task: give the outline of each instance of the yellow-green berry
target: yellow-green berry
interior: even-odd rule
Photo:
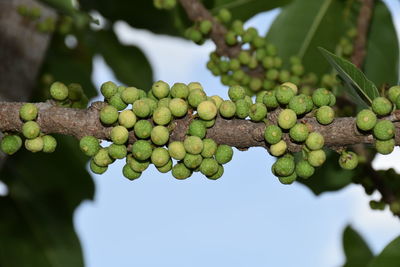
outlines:
[[[335,113],[333,109],[329,106],[322,106],[316,110],[316,118],[319,123],[325,125],[332,123],[334,119],[335,115]]]
[[[157,167],[161,167],[168,163],[169,159],[170,161],[170,156],[166,148],[158,147],[154,149],[151,156],[151,162]]]
[[[189,89],[186,84],[182,83],[175,83],[171,88],[171,96],[174,98],[180,98],[185,99],[188,97],[189,93]]]
[[[392,139],[395,133],[395,129],[394,125],[391,121],[387,120],[382,120],[378,122],[377,122],[374,128],[373,129],[373,133],[376,138],[380,140],[387,140]]]
[[[218,146],[216,142],[212,139],[208,138],[204,139],[203,140],[203,149],[201,153],[202,157],[207,158],[214,156],[216,152]]]
[[[307,138],[309,134],[309,132],[308,127],[304,124],[303,124],[300,123],[295,125],[290,129],[289,134],[292,139],[297,142],[304,142]]]
[[[236,101],[240,99],[244,99],[246,93],[243,87],[236,85],[235,86],[231,86],[228,91],[229,98],[233,101]]]
[[[186,152],[183,142],[177,141],[173,141],[175,142],[171,142],[168,146],[168,151],[171,157],[177,160],[181,160],[185,158]]]
[[[170,171],[172,169],[173,163],[171,159],[166,163],[166,164],[160,167],[156,167],[158,171],[162,173],[166,173]]]
[[[137,120],[137,118],[135,114],[130,110],[125,110],[120,113],[119,114],[118,119],[118,123],[122,126],[128,129],[132,128],[135,124]]]
[[[317,150],[314,150],[309,152],[308,155],[308,162],[314,167],[318,167],[322,165],[325,161],[326,160],[326,156],[325,152],[321,149]]]
[[[263,98],[263,102],[266,107],[271,110],[276,108],[280,105],[279,104],[275,96],[275,91],[267,91]]]
[[[240,99],[235,102],[236,108],[236,116],[239,118],[243,119],[247,117],[248,117],[250,110],[250,106],[247,102],[247,101],[243,99]]]
[[[148,117],[151,113],[151,108],[146,100],[143,98],[144,99],[140,99],[134,102],[132,106],[132,109],[136,116],[140,118],[144,118]]]
[[[108,167],[109,166],[100,166],[95,163],[93,159],[90,162],[90,169],[93,173],[98,174],[102,174],[107,171]]]
[[[307,108],[306,102],[307,100],[307,96],[303,94],[301,94],[296,96],[295,96],[289,101],[288,108],[292,110],[298,115],[304,114],[306,112]]]
[[[141,175],[141,173],[139,172],[135,172],[137,171],[132,170],[128,164],[125,164],[123,168],[122,172],[125,177],[130,180],[134,180],[140,177]]]
[[[77,83],[72,83],[68,85],[68,98],[73,101],[78,101],[83,97],[84,93],[81,85]]]
[[[381,116],[386,115],[387,115],[392,111],[393,107],[393,106],[389,99],[388,99],[384,97],[378,97],[372,100],[372,109],[376,114]]]
[[[330,91],[324,88],[318,88],[313,92],[312,99],[314,103],[317,107],[325,106],[329,105],[330,101],[331,101],[330,96]]]
[[[351,151],[349,152],[343,152],[339,158],[339,163],[340,167],[347,170],[351,170],[356,168],[358,164],[358,158],[357,154]]]
[[[54,152],[57,146],[57,142],[55,138],[52,136],[48,135],[44,135],[43,137],[42,135],[43,143],[43,147],[42,151],[46,153],[50,153]]]
[[[92,157],[92,156],[96,155],[100,148],[99,140],[96,138],[92,136],[86,136],[82,138],[81,137],[80,143],[79,143],[81,151],[86,155]]]
[[[280,140],[279,142],[270,146],[270,151],[269,149],[270,154],[277,157],[281,156],[286,152],[287,146],[286,142],[284,140]]]
[[[218,172],[219,166],[218,162],[215,159],[211,158],[207,158],[202,160],[200,167],[200,172],[206,176],[211,176]]]
[[[159,107],[155,109],[153,115],[153,120],[156,124],[161,125],[167,125],[172,119],[172,114],[169,108],[165,107]]]
[[[17,135],[5,135],[1,141],[0,147],[3,152],[9,155],[13,155],[15,153],[20,149],[22,145],[22,141],[20,137]]]
[[[293,172],[291,175],[287,176],[278,176],[278,178],[280,182],[281,183],[285,185],[287,185],[291,184],[297,179],[297,175],[296,172]]]
[[[279,103],[285,105],[289,103],[290,101],[295,95],[294,91],[289,87],[288,86],[284,86],[280,85],[282,86],[278,86],[276,90],[275,95],[276,98]]]
[[[153,94],[156,98],[160,99],[164,98],[168,96],[170,92],[170,86],[165,82],[160,80],[156,82],[152,85],[152,90]]]
[[[204,91],[199,89],[195,89],[195,90],[190,91],[188,98],[188,102],[192,107],[196,107],[202,102],[207,100],[207,97]]]
[[[288,176],[292,174],[294,172],[295,168],[295,163],[293,158],[291,157],[284,156],[279,158],[278,159],[273,165],[274,171],[277,176]]]
[[[198,105],[197,110],[199,117],[204,120],[211,120],[215,118],[217,114],[217,108],[215,104],[211,101],[207,100],[202,102]]]
[[[198,90],[203,90],[203,89],[202,85],[198,82],[191,82],[187,85],[189,89],[189,91],[200,89]]]
[[[219,145],[217,149],[215,154],[215,158],[219,164],[225,164],[232,160],[233,154],[233,150],[230,146],[222,144],[223,145]]]
[[[110,157],[114,159],[122,159],[126,157],[127,153],[127,149],[125,145],[123,145],[111,144],[107,149]]]
[[[140,95],[139,96],[139,91],[137,88],[133,87],[126,87],[120,94],[120,96],[122,100],[125,104],[132,104],[137,100],[139,99]]]
[[[187,178],[191,176],[192,173],[190,169],[188,169],[183,163],[179,163],[172,167],[172,173],[173,177],[179,180],[182,180]]]
[[[316,132],[311,132],[308,136],[306,140],[306,145],[309,149],[314,150],[318,150],[322,148],[324,144],[324,138],[320,133]]]
[[[208,20],[204,20],[200,22],[199,27],[201,33],[205,35],[206,35],[211,31],[212,27],[212,22]]]
[[[189,153],[194,154],[200,154],[203,149],[203,144],[202,139],[196,136],[189,136],[185,138],[184,143],[185,150]]]
[[[236,106],[234,102],[230,100],[226,100],[222,102],[219,108],[219,112],[222,117],[227,118],[231,118],[235,115],[236,111]]]
[[[113,143],[121,145],[127,142],[129,135],[128,131],[125,127],[121,126],[116,126],[112,128],[110,135],[110,137]]]
[[[37,138],[30,139],[26,139],[25,142],[25,148],[30,151],[35,153],[36,152],[42,151],[44,144],[42,137],[35,137]]]
[[[39,124],[34,121],[28,121],[24,123],[22,127],[22,132],[25,137],[29,139],[32,139],[37,137],[40,133],[40,128]]]
[[[109,104],[112,106],[113,106],[118,110],[120,111],[125,109],[127,106],[127,104],[123,101],[121,97],[121,93],[118,92],[112,96],[109,100]]]
[[[188,108],[188,106],[185,100],[178,98],[174,98],[170,101],[169,106],[169,108],[173,116],[178,117],[182,117],[186,115]]]
[[[315,170],[315,169],[309,162],[305,160],[301,160],[296,164],[295,171],[298,177],[300,177],[304,179],[306,179],[310,177],[314,174]]]
[[[212,180],[216,180],[220,178],[220,176],[221,178],[224,172],[224,167],[222,165],[218,165],[218,169],[216,173],[215,174],[210,176],[205,176],[209,179]]]
[[[184,158],[183,162],[187,168],[194,169],[195,169],[200,166],[201,163],[203,159],[201,155],[199,154],[193,155],[195,154],[186,153],[185,157]]]
[[[138,120],[134,126],[134,130],[135,134],[138,138],[145,139],[149,138],[151,135],[151,134],[153,127],[151,123],[149,121],[145,120]]]
[[[356,124],[359,129],[364,131],[368,131],[373,129],[377,122],[377,118],[375,114],[375,113],[368,109],[362,109],[357,115],[356,120]]]
[[[102,94],[106,99],[110,99],[113,95],[117,93],[117,85],[114,83],[110,81],[109,81],[107,82],[106,82],[101,85],[101,89],[100,89]]]
[[[151,144],[147,141],[143,140],[137,140],[132,146],[132,154],[136,159],[140,160],[144,160],[149,159],[152,153],[152,148]]]
[[[132,169],[133,170],[137,172],[142,172],[146,170],[149,166],[150,165],[150,161],[148,160],[139,160],[135,158],[132,154],[129,154],[126,158],[126,162]]]
[[[267,115],[267,110],[266,106],[262,103],[255,103],[250,106],[249,113],[249,117],[254,121],[260,121],[264,120]]]
[[[189,135],[196,136],[202,139],[205,137],[207,131],[205,126],[202,122],[198,120],[195,120],[190,123],[188,133]]]
[[[38,113],[38,109],[35,104],[29,103],[25,103],[27,104],[22,105],[19,111],[20,118],[25,121],[29,121],[34,120],[37,118]]]
[[[50,90],[50,94],[53,99],[60,101],[66,100],[68,96],[68,87],[64,84],[60,82],[55,82],[51,85]]]
[[[289,109],[285,109],[281,111],[278,116],[278,125],[283,129],[289,129],[295,125],[297,120],[297,118],[296,114],[293,110]]]
[[[102,123],[109,125],[115,123],[118,119],[119,113],[118,115],[118,110],[114,107],[110,105],[107,105],[102,108],[100,112],[100,119]]]
[[[164,145],[168,142],[169,138],[169,131],[167,127],[158,125],[160,126],[158,126],[154,127],[151,131],[151,139],[154,144],[159,146]]]
[[[388,93],[388,97],[391,102],[394,103],[396,102],[396,100],[400,94],[400,85],[396,85],[398,86],[393,86],[389,88]]]
[[[101,148],[96,154],[93,158],[95,164],[102,167],[106,167],[107,166],[113,162],[112,158],[110,157],[107,149],[103,148]]]
[[[395,141],[393,138],[391,139],[383,141],[381,140],[376,140],[375,143],[375,148],[379,154],[387,155],[393,152],[395,145]]]
[[[266,127],[264,133],[264,138],[266,141],[267,142],[272,145],[277,144],[282,138],[282,132],[281,128],[275,125],[270,125]]]

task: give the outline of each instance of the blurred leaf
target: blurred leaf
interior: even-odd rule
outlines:
[[[144,90],[149,90],[153,81],[153,75],[151,66],[146,57],[140,49],[134,46],[129,45],[129,46],[121,44],[112,30],[102,30],[94,33],[96,38],[96,43],[94,47],[98,53],[102,55],[106,62],[112,69],[118,80],[129,86],[135,86]]]
[[[369,80],[355,65],[348,61],[342,58],[335,55],[323,48],[319,48],[321,52],[328,61],[336,70],[339,74],[342,79],[346,84],[349,92],[358,103],[362,104],[361,99],[365,102],[365,106],[371,105],[373,99],[379,96],[379,92],[374,83]]]
[[[399,49],[398,40],[391,14],[383,2],[379,1],[376,1],[368,38],[366,59],[363,68],[364,72],[368,78],[372,81],[379,87],[385,83],[392,85],[397,84],[399,75]]]
[[[374,257],[370,249],[367,244],[363,239],[351,226],[347,226],[343,233],[343,247],[346,258],[346,262],[343,267],[366,267],[370,260]]]
[[[369,267],[398,267],[400,263],[400,237],[397,237],[397,238],[387,245],[379,255],[375,257],[372,261],[368,266]]]
[[[69,14],[72,14],[77,10],[74,4],[74,0],[39,0],[42,2],[52,7],[61,12]]]
[[[84,199],[93,199],[94,189],[93,181],[83,166],[85,165],[87,160],[79,151],[77,141],[70,137],[57,138],[59,142],[56,152],[51,154],[39,153],[33,153],[23,150],[8,158],[0,174],[1,180],[8,186],[9,194],[5,197],[0,197],[0,213],[2,217],[0,221],[0,266],[39,267],[68,267],[72,266],[76,267],[83,266],[83,258],[79,241],[73,227],[73,211]]]

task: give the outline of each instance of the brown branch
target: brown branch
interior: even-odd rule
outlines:
[[[362,3],[357,21],[357,36],[354,43],[354,52],[352,56],[351,61],[359,68],[361,68],[365,59],[366,51],[367,40],[370,23],[372,16],[374,5],[374,0],[360,0]]]

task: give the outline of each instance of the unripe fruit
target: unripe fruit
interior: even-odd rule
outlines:
[[[116,126],[111,130],[110,137],[113,143],[121,145],[127,142],[129,135],[128,131],[125,127],[121,126]]]
[[[170,101],[169,108],[173,116],[177,117],[181,117],[185,115],[186,115],[188,108],[187,102],[182,99],[178,98],[175,98]]]
[[[196,107],[202,102],[207,100],[207,97],[204,91],[197,89],[190,91],[188,98],[188,102],[192,107]]]
[[[102,123],[110,125],[111,124],[115,123],[118,119],[119,113],[118,115],[118,110],[114,107],[110,105],[106,105],[108,106],[103,107],[100,112],[100,119]]]
[[[173,166],[172,170],[172,174],[174,178],[181,180],[185,179],[191,176],[192,172],[182,163],[179,163],[174,166]]]
[[[312,100],[312,97],[310,96],[308,96],[305,98],[306,102],[305,100],[306,109],[306,113],[307,113],[313,110],[314,106],[314,104]]]
[[[219,145],[216,151],[215,156],[216,161],[220,164],[225,164],[229,162],[232,159],[233,155],[233,151],[232,147],[222,144],[224,145]]]
[[[235,115],[236,111],[236,107],[235,103],[229,100],[226,100],[222,102],[219,108],[219,112],[222,117],[227,118],[231,118]]]
[[[304,142],[307,138],[309,134],[309,132],[308,127],[304,124],[297,124],[291,128],[289,132],[289,134],[292,139],[297,142]]]
[[[202,139],[205,137],[207,131],[205,126],[202,122],[198,120],[195,120],[190,123],[188,133],[189,135],[196,136]]]
[[[135,134],[138,138],[145,139],[149,138],[151,135],[151,134],[153,127],[151,123],[149,121],[145,120],[141,120],[137,121],[134,127],[134,130]]]
[[[82,97],[84,94],[83,90],[81,85],[77,83],[72,83],[68,85],[68,98],[73,101],[79,101]]]
[[[367,131],[372,130],[376,124],[377,122],[377,118],[375,114],[375,113],[368,109],[363,109],[357,114],[356,121],[357,126],[360,130]]]
[[[274,171],[276,175],[281,176],[287,176],[291,175],[294,171],[295,167],[295,163],[293,158],[292,157],[288,157],[284,156],[279,158],[278,159],[274,164]]]
[[[224,167],[222,165],[218,165],[218,169],[216,173],[215,174],[210,176],[205,176],[209,179],[212,180],[216,180],[220,178],[220,176],[221,178],[224,172]]]
[[[136,116],[140,118],[144,118],[148,117],[151,113],[151,107],[149,106],[147,101],[143,99],[140,99],[134,102],[132,106],[132,110],[135,114]]]
[[[177,160],[181,160],[185,157],[186,153],[185,146],[184,148],[184,143],[179,141],[173,141],[175,142],[171,142],[168,146],[168,151],[171,157]]]
[[[393,123],[390,121],[386,120],[382,120],[378,122],[377,122],[374,128],[373,129],[373,133],[376,138],[380,140],[388,140],[392,138],[393,138],[395,132],[395,128]]]
[[[57,146],[57,142],[55,138],[52,136],[48,135],[44,135],[43,137],[42,135],[43,143],[43,147],[42,151],[46,153],[50,153],[54,152]]]
[[[199,137],[195,136],[189,136],[185,138],[184,143],[185,150],[189,153],[194,154],[200,154],[203,149],[203,143],[201,139]]]
[[[279,176],[278,178],[280,182],[281,183],[285,185],[288,185],[293,183],[297,178],[297,176],[295,172],[294,171],[291,175],[287,176]]]
[[[200,172],[206,176],[211,176],[218,172],[219,166],[218,162],[215,159],[211,158],[205,158],[201,163],[200,168]]]
[[[30,151],[35,153],[36,152],[42,151],[44,144],[42,137],[35,137],[37,138],[30,139],[26,139],[25,142],[25,148]]]
[[[309,162],[305,160],[301,160],[296,164],[295,171],[297,175],[298,176],[304,179],[306,179],[310,177],[314,174],[315,170],[313,166],[311,166]]]
[[[93,173],[98,174],[102,174],[107,171],[108,167],[107,166],[103,167],[96,164],[93,159],[90,162],[90,169]]]
[[[295,96],[289,101],[288,108],[292,110],[298,115],[304,114],[306,112],[307,108],[306,102],[307,100],[307,96],[306,96],[302,94]]]
[[[39,124],[34,121],[27,121],[29,122],[25,122],[22,127],[22,132],[23,134],[26,138],[31,139],[36,138],[40,133],[40,128]]]
[[[153,114],[153,120],[156,124],[161,125],[167,125],[172,119],[172,114],[168,107],[159,107],[157,108],[156,108]]]
[[[334,119],[335,115],[335,113],[333,109],[329,106],[323,106],[319,108],[318,107],[316,114],[316,118],[319,123],[325,125],[332,123]]]
[[[170,159],[169,153],[168,153],[167,149],[160,147],[158,147],[154,149],[151,156],[151,162],[157,167],[161,167],[168,163],[168,162]]]
[[[326,160],[326,156],[325,152],[321,149],[317,150],[314,150],[308,153],[308,162],[314,167],[318,167],[322,165],[325,161]]]
[[[286,152],[287,146],[286,142],[284,140],[280,140],[279,142],[270,146],[270,154],[277,157],[281,156]]]
[[[133,170],[137,172],[142,172],[146,170],[149,166],[150,165],[150,161],[148,160],[139,160],[135,158],[132,154],[129,154],[126,158],[126,162],[131,168]]]
[[[137,100],[139,99],[140,95],[139,96],[139,91],[137,88],[133,87],[127,87],[122,91],[120,95],[123,102],[127,104],[132,104]]]
[[[127,153],[127,149],[125,145],[123,145],[111,144],[107,149],[110,157],[114,159],[122,159],[126,157]]]
[[[219,10],[218,16],[217,16],[220,21],[224,23],[228,23],[231,19],[231,14],[229,10],[225,8],[223,8]]]
[[[250,110],[250,105],[244,99],[240,99],[235,102],[236,108],[236,115],[237,117],[242,119],[246,118],[249,114]]]
[[[22,141],[20,137],[17,135],[7,135],[2,138],[0,146],[2,151],[7,154],[9,155],[13,155],[15,153],[20,149],[22,145]]]
[[[372,109],[376,114],[381,116],[386,115],[387,115],[392,111],[393,107],[392,103],[386,98],[384,97],[378,97],[372,100]]]
[[[264,137],[265,141],[272,145],[278,143],[282,138],[282,129],[275,125],[270,125],[265,128]]]
[[[198,82],[191,82],[186,86],[188,86],[190,93],[193,90],[198,90],[196,89],[202,90],[203,90],[203,89],[202,85]]]
[[[314,103],[317,107],[325,106],[329,105],[330,101],[331,101],[330,97],[330,93],[327,89],[323,88],[318,88],[320,89],[317,89],[313,92],[312,99]]]
[[[201,155],[199,154],[195,155],[188,153],[187,152],[183,161],[186,167],[191,169],[195,169],[200,166],[201,163],[203,159]]]
[[[280,104],[288,104],[290,101],[295,95],[294,91],[289,87],[287,86],[283,86],[281,85],[276,89],[275,96],[277,100]]]
[[[242,99],[244,98],[246,94],[244,88],[240,86],[236,85],[235,86],[231,86],[228,91],[229,98],[233,101],[238,101],[236,100]]]
[[[96,138],[92,136],[86,136],[81,139],[79,144],[80,146],[81,151],[86,155],[91,157],[97,154],[97,153],[101,147],[100,148],[99,140]]]
[[[135,124],[137,120],[137,118],[135,114],[130,110],[125,110],[120,113],[119,114],[118,119],[118,123],[122,126],[128,129],[133,127]]]
[[[278,116],[278,125],[283,129],[289,129],[295,125],[297,120],[297,118],[296,114],[293,110],[289,109],[285,109],[281,111]]]
[[[336,98],[334,94],[330,93],[330,99],[329,106],[334,106],[336,103]]]
[[[274,109],[279,106],[279,104],[275,96],[275,91],[267,91],[263,98],[263,102],[265,106],[269,109]]]
[[[198,106],[197,109],[197,110],[199,117],[204,120],[211,120],[215,118],[217,114],[217,108],[215,104],[211,101],[207,101],[209,100],[201,102]]]
[[[166,173],[170,171],[172,169],[173,163],[171,159],[166,163],[166,164],[160,167],[156,167],[158,171],[162,173]]]
[[[122,100],[121,95],[118,91],[117,93],[112,96],[109,100],[109,104],[112,106],[113,106],[118,110],[120,111],[123,110],[127,107],[127,104]]]
[[[171,96],[174,98],[180,98],[185,99],[188,97],[189,93],[189,88],[183,83],[175,83],[171,88]]]
[[[166,82],[159,80],[152,85],[152,89],[153,95],[159,99],[160,99],[164,98],[168,96],[170,92],[170,86]]]
[[[113,161],[109,155],[108,152],[108,150],[104,148],[101,148],[96,154],[93,158],[95,164],[101,167],[105,167],[112,163]]]
[[[106,82],[101,85],[101,92],[103,96],[107,99],[110,99],[113,95],[117,93],[117,85],[114,83],[110,81]]]
[[[51,85],[50,90],[50,94],[53,99],[60,101],[66,100],[68,96],[68,89],[66,85],[60,82],[55,82]]]
[[[163,126],[155,126],[151,131],[151,139],[154,144],[159,146],[164,145],[168,142],[169,138],[169,129]]]
[[[212,27],[212,22],[208,20],[204,20],[200,22],[199,27],[201,33],[205,35],[206,35],[211,31]]]
[[[19,111],[20,118],[25,121],[28,121],[35,120],[38,114],[38,109],[35,104],[29,103],[25,103],[27,104],[22,105]]]
[[[209,98],[215,103],[215,104],[218,109],[224,100],[221,98],[221,97],[217,95],[214,95]]]
[[[267,115],[267,109],[263,103],[255,103],[250,106],[249,113],[249,117],[254,121],[262,121]]]
[[[127,164],[125,165],[124,166],[122,172],[125,177],[130,180],[134,180],[140,177],[141,175],[141,173],[140,172],[136,172],[130,168],[131,167]]]
[[[208,138],[204,139],[203,140],[203,149],[201,153],[201,155],[202,157],[207,158],[214,156],[216,152],[218,146],[216,142],[212,139]]]
[[[266,95],[268,91],[263,90],[263,91],[257,93],[256,96],[255,102],[258,103],[263,103],[263,99],[265,95]]]
[[[169,108],[169,104],[171,100],[171,98],[166,97],[168,98],[163,98],[158,101],[157,106],[158,107],[164,107]]]
[[[396,85],[398,86],[393,86],[389,88],[388,93],[388,97],[391,102],[394,103],[396,102],[396,100],[400,94],[400,85]]]
[[[392,137],[392,139],[386,140],[385,141],[377,140],[375,142],[375,148],[379,154],[387,155],[393,152],[395,145],[395,141]]]
[[[343,152],[339,158],[339,163],[340,167],[347,170],[351,170],[357,167],[358,163],[358,157],[356,153],[349,151],[351,152]]]
[[[152,147],[150,143],[144,140],[137,140],[132,146],[132,154],[136,159],[140,160],[144,160],[149,159],[152,153]]]
[[[237,38],[235,33],[231,31],[228,31],[225,35],[225,40],[226,44],[231,45],[235,45],[237,42]]]
[[[322,148],[324,144],[324,138],[320,133],[316,132],[311,132],[307,138],[306,141],[306,145],[309,149],[314,150],[318,150]]]
[[[152,115],[152,114],[157,107],[157,103],[156,100],[149,98],[143,98],[143,99],[149,107],[150,109],[150,114],[148,115]]]

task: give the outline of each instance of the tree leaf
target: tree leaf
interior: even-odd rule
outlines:
[[[398,267],[400,262],[400,236],[399,236],[386,246],[380,254],[374,258],[370,264],[369,263],[368,267]]]
[[[323,48],[319,48],[321,52],[328,61],[337,71],[349,90],[348,92],[358,101],[361,99],[364,101],[367,106],[371,105],[373,99],[379,96],[379,92],[374,83],[367,78],[355,65],[348,61],[335,55]],[[358,95],[360,99],[357,99],[357,95]]]
[[[343,247],[346,258],[346,262],[343,267],[362,267],[366,266],[370,262],[373,257],[372,251],[370,249],[367,244],[360,235],[359,233],[354,230],[351,226],[347,226],[343,233]]]
[[[112,30],[102,30],[94,33],[96,43],[94,47],[95,50],[102,55],[106,62],[112,69],[118,80],[127,85],[138,87],[146,91],[150,89],[153,81],[153,75],[151,66],[146,57],[140,49],[134,46],[121,44]]]
[[[72,216],[75,209],[84,199],[92,199],[94,191],[93,181],[83,166],[85,166],[87,160],[79,151],[77,141],[70,137],[58,137],[59,144],[57,150],[53,154],[33,153],[23,150],[8,158],[0,174],[2,181],[8,186],[9,194],[5,197],[0,198],[0,213],[3,217],[0,221],[0,266],[39,267],[84,267],[83,258],[78,238],[73,228]]]

